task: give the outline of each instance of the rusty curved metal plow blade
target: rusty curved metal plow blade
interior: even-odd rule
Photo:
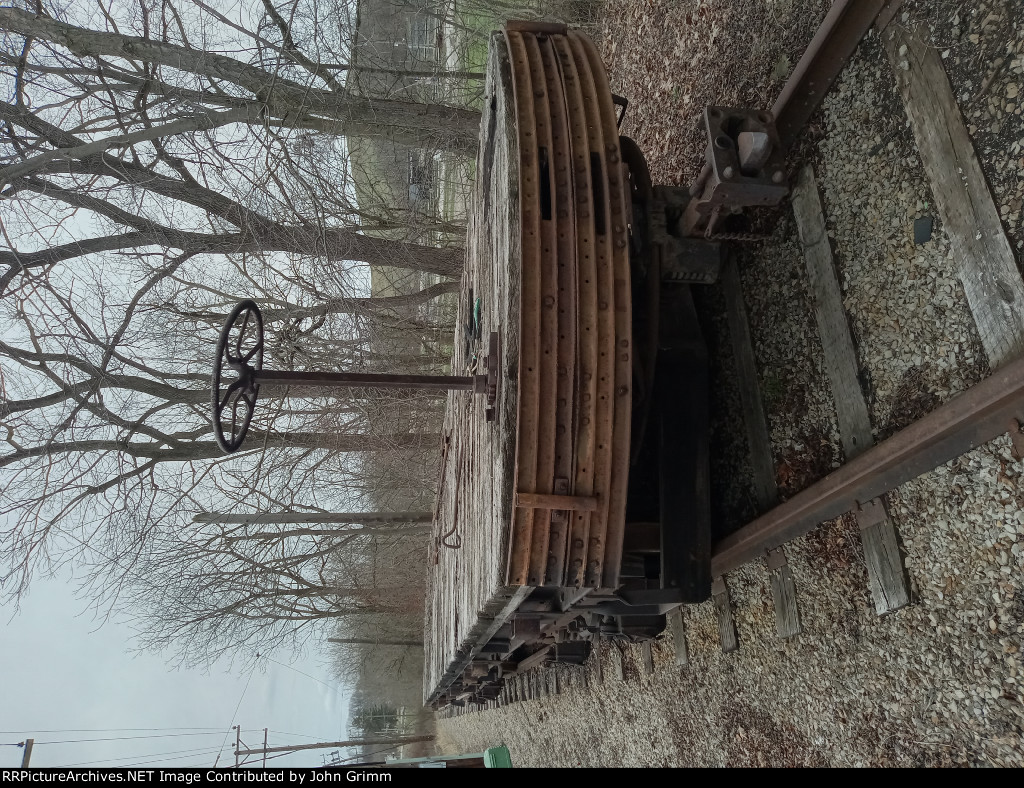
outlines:
[[[597,391],[595,422],[594,493],[599,502],[598,510],[592,514],[583,583],[587,587],[600,586],[603,579],[610,496],[612,485],[612,463],[614,430],[615,342],[615,324],[614,259],[611,227],[613,214],[608,181],[609,163],[607,159],[608,145],[618,152],[617,132],[613,140],[606,139],[600,108],[601,96],[592,65],[587,55],[583,36],[575,32],[569,34],[569,42],[580,79],[588,130],[588,141],[595,224],[595,256],[597,287],[598,352],[596,373]]]
[[[585,36],[576,34],[589,60],[596,85],[605,145],[610,223],[608,227],[614,292],[614,429],[611,441],[611,483],[608,489],[608,517],[605,541],[603,583],[593,582],[613,589],[619,585],[625,525],[630,453],[633,349],[629,247],[627,231],[630,211],[627,180],[623,171],[616,116],[609,83],[602,61],[592,41]]]
[[[558,298],[557,275],[557,232],[553,203],[556,197],[553,181],[553,162],[554,148],[550,107],[547,95],[547,81],[539,45],[535,35],[523,33],[522,40],[527,59],[534,101],[535,133],[539,204],[529,207],[539,215],[540,254],[535,260],[528,261],[524,254],[524,274],[528,262],[535,266],[540,285],[539,315],[529,314],[525,302],[523,308],[523,327],[539,325],[539,354],[537,367],[539,389],[537,401],[537,461],[535,482],[531,489],[521,481],[517,493],[552,494],[556,453],[555,444],[557,393]],[[542,508],[535,510],[529,560],[528,585],[545,586],[550,538],[552,510]]]
[[[520,284],[520,354],[518,368],[518,422],[516,436],[516,464],[514,490],[533,490],[537,482],[539,381],[541,287],[539,263],[541,244],[539,206],[539,168],[537,158],[536,121],[530,68],[522,34],[506,30],[505,38],[508,48],[516,110],[519,147],[519,192],[521,237]],[[515,507],[513,511],[506,580],[508,585],[519,586],[527,585],[535,514],[533,509]]]
[[[581,82],[572,49],[566,36],[558,36],[551,39],[561,72],[565,95],[571,156],[571,175],[573,203],[569,211],[575,226],[576,267],[573,271],[577,310],[576,339],[575,397],[573,401],[574,455],[570,472],[574,494],[578,496],[593,496],[596,440],[597,371],[599,347],[596,237],[587,117]],[[571,512],[565,585],[582,587],[590,536],[591,516],[588,511]]]
[[[554,198],[551,211],[556,233],[556,256],[555,260],[557,337],[557,399],[555,407],[555,457],[553,493],[574,495],[573,462],[575,444],[574,403],[576,396],[576,345],[578,314],[576,285],[577,253],[572,174],[572,152],[566,95],[553,41],[548,36],[538,40],[546,81],[551,124],[552,152],[550,160],[551,174],[554,184]],[[574,512],[562,510],[552,513],[548,551],[546,585],[565,585],[567,551],[570,522]]]

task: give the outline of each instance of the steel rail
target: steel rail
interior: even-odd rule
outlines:
[[[630,443],[632,420],[632,381],[633,359],[632,316],[629,246],[627,228],[631,220],[631,211],[628,180],[622,160],[616,116],[606,70],[590,37],[580,36],[578,40],[590,64],[598,95],[598,106],[604,134],[605,172],[609,216],[607,231],[611,264],[612,296],[611,307],[614,318],[614,337],[611,363],[613,371],[613,430],[611,436],[611,478],[608,487],[608,512],[603,554],[603,576],[595,572],[588,578],[588,585],[614,587],[619,585],[625,527],[628,480],[630,469]]]
[[[518,426],[516,432],[516,466],[514,485],[515,491],[534,492],[537,482],[539,413],[541,392],[540,369],[541,260],[540,177],[533,87],[523,37],[520,32],[506,29],[504,37],[508,51],[518,131],[519,198],[521,235],[520,271],[520,312],[519,319],[520,355],[518,367]],[[539,513],[531,509],[515,509],[507,567],[507,584],[521,587],[527,584],[535,520]]]
[[[589,96],[584,96],[582,78],[567,36],[557,36],[552,39],[559,60],[566,99],[572,157],[572,186],[574,201],[572,215],[576,232],[575,280],[577,320],[576,330],[577,348],[575,392],[573,403],[574,452],[571,487],[576,495],[592,496],[595,490],[594,464],[597,441],[596,414],[599,343],[595,207],[591,171],[589,135],[585,106]],[[575,512],[571,518],[564,584],[576,588],[583,586],[587,550],[590,541],[591,517],[589,512]]]
[[[1019,425],[1024,422],[1024,356],[999,369],[987,378],[909,426],[855,458],[821,480],[714,545],[712,553],[712,574],[717,577],[764,555],[770,550],[807,533],[820,523],[859,508],[862,504],[913,479],[1010,430],[1019,431]]]
[[[554,184],[551,213],[557,236],[554,260],[555,267],[557,336],[556,351],[557,400],[554,407],[555,423],[555,454],[553,491],[559,495],[573,494],[574,448],[574,405],[577,395],[576,384],[577,324],[578,320],[576,223],[573,208],[572,147],[565,87],[551,35],[536,38],[542,60],[551,122],[551,176]],[[551,586],[561,586],[565,584],[568,537],[574,512],[568,511],[552,511],[545,584]]]
[[[538,278],[540,301],[531,321],[539,332],[539,353],[536,372],[539,382],[537,434],[533,438],[537,444],[536,477],[531,489],[522,484],[516,487],[517,492],[553,494],[556,459],[556,414],[558,394],[558,326],[557,309],[559,298],[557,283],[557,196],[554,182],[555,155],[551,113],[542,58],[536,35],[521,34],[534,101],[535,137],[539,199],[530,209],[539,214],[540,255],[534,259],[523,258],[524,270],[529,262],[536,267],[534,275]],[[527,584],[534,586],[547,585],[548,556],[552,527],[552,510],[539,509],[534,511],[534,517]],[[525,331],[526,316],[524,303],[523,322]]]
[[[617,152],[617,131],[614,140],[606,140],[600,105],[600,91],[593,65],[588,59],[580,34],[571,30],[568,39],[580,81],[587,127],[595,227],[595,268],[598,302],[597,306],[598,350],[596,373],[595,447],[593,463],[594,482],[593,492],[601,502],[599,510],[591,514],[582,586],[597,587],[601,585],[609,520],[609,491],[613,485],[613,461],[615,357],[614,261],[611,234],[614,219],[612,203],[607,144],[614,143]]]
[[[779,135],[784,148],[790,147],[820,105],[828,91],[880,13],[893,0],[836,0],[833,4],[783,88],[772,109]]]

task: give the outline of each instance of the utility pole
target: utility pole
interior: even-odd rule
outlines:
[[[26,740],[18,745],[24,748],[23,756],[21,766],[21,768],[27,768],[29,765],[32,751],[34,743],[34,739],[28,737]]]

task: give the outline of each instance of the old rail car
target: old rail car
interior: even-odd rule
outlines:
[[[691,188],[654,187],[641,150],[617,131],[627,101],[612,94],[597,48],[586,36],[559,25],[511,22],[491,39],[481,144],[459,318],[460,340],[452,369],[497,372],[493,404],[459,391],[449,394],[427,618],[427,702],[437,707],[497,697],[504,675],[544,661],[583,662],[595,637],[651,638],[665,629],[665,613],[680,604],[706,600],[711,589],[711,536],[708,469],[708,360],[689,288],[716,280],[722,241],[742,237],[729,225],[745,206],[776,204],[787,192],[783,151],[770,113],[709,107],[703,117],[709,140],[705,170]]]

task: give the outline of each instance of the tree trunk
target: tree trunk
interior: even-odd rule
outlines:
[[[284,125],[310,115],[317,115],[340,121],[339,133],[349,135],[380,135],[382,127],[390,127],[450,141],[459,148],[475,145],[479,119],[479,112],[429,104],[357,97],[332,91],[320,90],[290,80],[227,56],[134,36],[82,28],[15,8],[3,7],[0,11],[0,29],[32,38],[44,39],[63,46],[79,57],[114,57],[134,61],[142,61],[183,71],[214,81],[228,82],[248,90]]]

